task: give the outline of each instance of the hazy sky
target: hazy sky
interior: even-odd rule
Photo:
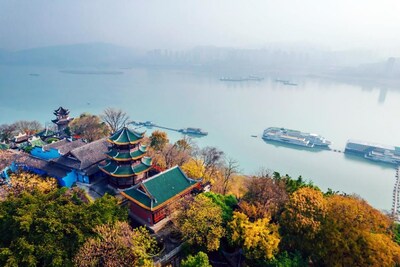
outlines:
[[[394,0],[214,0],[93,0],[0,0],[0,48],[11,50],[59,44],[94,42],[104,42],[143,48],[186,48],[198,45],[207,45],[249,47],[259,47],[269,43],[283,43],[290,42],[320,45],[334,49],[362,48],[371,49],[381,49],[391,47],[400,47],[400,0]]]

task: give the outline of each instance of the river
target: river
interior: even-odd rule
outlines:
[[[333,142],[332,147],[343,150],[347,139],[351,138],[393,145],[400,145],[398,117],[400,113],[400,89],[341,83],[336,81],[316,78],[287,76],[276,77],[264,75],[264,81],[230,82],[219,81],[220,73],[150,68],[123,69],[123,74],[115,75],[92,75],[65,73],[56,68],[20,67],[2,67],[0,69],[0,123],[10,123],[19,119],[36,120],[45,123],[53,119],[52,111],[60,106],[70,109],[72,116],[77,116],[82,112],[100,113],[107,107],[118,107],[129,113],[132,120],[149,120],[161,125],[173,128],[198,127],[209,132],[208,136],[196,139],[199,146],[215,146],[224,151],[228,156],[237,160],[243,173],[252,174],[263,168],[297,177],[301,175],[305,178],[311,180],[323,190],[330,188],[339,191],[358,194],[378,209],[391,209],[393,188],[395,181],[395,170],[391,165],[378,164],[355,157],[329,151],[312,151],[274,144],[266,143],[260,138],[263,130],[271,126],[283,127],[320,134]],[[276,82],[276,78],[289,79],[299,86],[291,86]],[[168,131],[171,141],[177,140],[181,134]],[[250,137],[257,134],[258,138]]]

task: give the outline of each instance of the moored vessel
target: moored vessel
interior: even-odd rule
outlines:
[[[261,137],[265,140],[271,140],[294,145],[312,148],[315,147],[328,148],[331,142],[325,138],[317,134],[311,133],[302,132],[300,131],[283,128],[271,127],[264,130],[263,137]]]

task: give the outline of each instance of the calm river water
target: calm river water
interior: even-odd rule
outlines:
[[[61,73],[59,69],[24,67],[0,67],[0,123],[10,123],[19,119],[38,120],[43,123],[48,122],[53,118],[52,111],[61,105],[71,110],[71,115],[77,116],[82,112],[100,113],[107,107],[118,107],[128,112],[133,120],[149,120],[161,125],[174,128],[199,127],[209,132],[208,136],[196,140],[200,146],[216,146],[222,150],[230,157],[240,162],[242,172],[250,174],[255,173],[262,167],[296,177],[300,175],[312,181],[322,189],[331,188],[335,190],[358,194],[378,209],[390,209],[395,178],[395,170],[392,166],[374,163],[339,153],[324,151],[315,152],[266,143],[260,137],[264,128],[272,126],[284,127],[321,134],[333,142],[332,147],[343,150],[347,139],[351,138],[400,146],[398,117],[400,113],[400,89],[364,87],[354,84],[348,84],[312,78],[280,77],[266,77],[262,82],[219,82],[220,75],[212,73],[155,69],[125,69],[123,75],[85,75]],[[296,82],[299,86],[289,86],[275,82],[275,78],[284,78]],[[178,133],[167,132],[173,141],[180,137]],[[40,76],[30,76],[36,72]],[[258,138],[250,137],[257,134]]]

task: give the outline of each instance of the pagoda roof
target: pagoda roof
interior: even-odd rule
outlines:
[[[128,152],[122,152],[117,150],[119,149],[112,149],[106,153],[107,156],[117,161],[126,161],[138,159],[144,156],[147,150],[147,146],[145,145],[140,145],[139,149],[134,151]]]
[[[64,109],[64,108],[60,106],[60,107],[53,112],[53,114],[57,116],[60,115],[67,115],[69,114],[69,110],[68,109]]]
[[[99,165],[99,168],[104,172],[111,176],[116,177],[129,177],[140,174],[147,171],[151,168],[152,160],[148,157],[144,157],[138,165],[133,166],[129,164],[125,165],[118,165],[115,161],[111,160],[107,161],[106,165]]]
[[[143,133],[139,133],[130,129],[126,127],[123,127],[123,128],[114,133],[108,140],[110,142],[117,145],[123,145],[134,144],[138,142],[143,139],[144,135],[144,131]]]
[[[69,117],[68,118],[58,119],[59,118],[50,121],[54,122],[52,123],[59,124],[67,124],[74,119]]]
[[[121,192],[123,196],[137,204],[143,208],[153,211],[158,209],[166,205],[191,190],[198,185],[199,182],[188,178],[178,165],[141,182],[133,187]]]

